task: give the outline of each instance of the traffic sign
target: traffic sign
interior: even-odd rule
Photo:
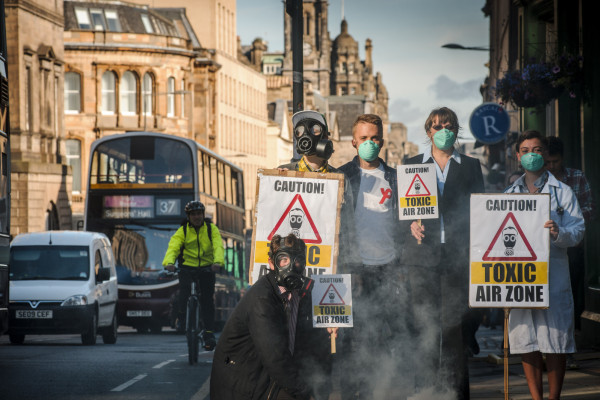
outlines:
[[[503,140],[510,129],[510,118],[506,110],[500,105],[496,103],[484,103],[474,109],[470,117],[469,122],[470,129],[474,137],[480,142],[484,144],[494,144]]]

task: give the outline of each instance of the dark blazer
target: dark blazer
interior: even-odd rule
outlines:
[[[460,154],[461,160],[460,164],[451,158],[443,195],[439,195],[439,213],[444,217],[445,239],[446,247],[453,256],[448,260],[440,260],[441,251],[440,240],[440,219],[423,219],[422,224],[425,228],[425,237],[420,246],[411,234],[410,225],[413,221],[403,221],[403,244],[401,259],[402,264],[411,265],[428,266],[432,267],[437,265],[442,261],[450,266],[465,266],[465,271],[468,271],[470,236],[470,226],[469,222],[470,212],[470,194],[475,193],[484,193],[484,183],[480,163],[477,159]],[[423,160],[423,153],[407,160],[404,164],[421,164]]]
[[[242,298],[227,321],[215,349],[210,382],[210,398],[214,400],[271,399],[278,389],[282,388],[296,399],[308,399],[313,394],[300,370],[300,364],[289,352],[289,338],[287,318],[284,304],[275,279],[275,273],[271,271],[256,282]],[[310,310],[310,295],[302,297],[299,304],[295,354],[306,352],[310,345],[303,334],[307,321],[312,324],[312,320],[306,315],[306,309]],[[313,334],[323,334],[324,329],[313,329]]]
[[[357,155],[351,161],[341,166],[339,170],[347,176],[351,184],[354,203],[355,208],[357,203],[361,179],[359,159]],[[397,178],[397,173],[396,169],[388,166],[383,159],[379,158],[379,161],[383,167],[384,171],[384,178],[389,184],[392,191],[392,203],[394,211],[398,216],[398,201]]]
[[[339,170],[344,173],[349,180],[353,195],[354,207],[356,207],[361,180],[361,174],[359,160],[358,156],[354,156],[353,160],[341,166]],[[384,170],[384,179],[389,183],[392,194],[392,204],[393,214],[396,221],[399,219],[398,202],[397,173],[396,169],[388,166],[380,157],[379,160]],[[396,223],[396,232],[393,234],[397,237],[400,233],[400,225]],[[360,233],[359,229],[356,233]]]

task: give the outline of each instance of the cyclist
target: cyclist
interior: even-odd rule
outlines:
[[[224,264],[224,252],[223,243],[218,228],[210,220],[205,218],[205,206],[199,201],[194,200],[187,203],[185,207],[187,219],[171,238],[163,262],[163,266],[172,273],[175,269],[174,261],[178,260],[179,266],[179,288],[177,330],[182,333],[185,328],[185,315],[187,300],[191,291],[191,283],[193,278],[197,283],[197,288],[200,295],[200,302],[205,331],[203,335],[204,348],[209,351],[214,349],[216,342],[213,331],[214,327],[215,307],[214,303],[215,273]]]

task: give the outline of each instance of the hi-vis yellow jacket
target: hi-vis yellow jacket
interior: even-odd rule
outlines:
[[[162,263],[164,267],[170,264],[175,264],[183,245],[184,245],[183,256],[183,266],[203,267],[215,264],[224,265],[224,249],[222,239],[217,226],[211,223],[211,230],[212,242],[208,237],[206,221],[197,231],[188,221],[185,233],[182,225],[171,238],[164,258]]]

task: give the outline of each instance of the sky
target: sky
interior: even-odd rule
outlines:
[[[469,129],[468,122],[473,109],[483,102],[479,90],[487,74],[486,64],[489,58],[488,51],[453,50],[440,47],[448,43],[456,43],[470,47],[489,47],[489,20],[481,10],[486,0],[329,0],[328,30],[332,41],[341,33],[342,9],[349,28],[349,33],[359,44],[360,57],[364,61],[364,45],[367,38],[372,39],[374,72],[380,72],[389,95],[389,122],[402,122],[408,127],[408,139],[422,147],[426,140],[423,125],[431,110],[438,107],[447,106],[455,111],[463,128],[460,135],[465,142],[474,140]],[[243,45],[249,45],[255,38],[260,37],[268,42],[268,52],[283,51],[283,15],[284,3],[279,0],[237,0],[237,33]]]

